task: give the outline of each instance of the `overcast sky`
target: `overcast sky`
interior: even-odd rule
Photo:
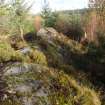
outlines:
[[[52,10],[63,10],[76,9],[87,8],[88,6],[88,0],[48,0],[49,2],[50,8],[52,8]],[[31,13],[35,13],[33,14],[40,12],[42,7],[43,3],[44,0],[33,0],[35,1],[33,6],[31,10]]]

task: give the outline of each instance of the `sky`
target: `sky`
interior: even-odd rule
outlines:
[[[71,10],[76,9],[87,8],[88,6],[88,0],[48,0],[50,8],[53,10],[70,10],[73,9]],[[31,9],[31,13],[35,14],[40,12],[42,8],[43,4],[43,1],[45,0],[34,0],[34,4],[32,8]]]

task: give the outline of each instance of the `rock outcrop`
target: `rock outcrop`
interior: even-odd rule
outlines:
[[[87,87],[87,84],[83,81],[86,80],[87,82],[87,79],[83,77],[82,73],[75,68],[77,63],[79,63],[77,59],[79,55],[83,55],[86,51],[82,45],[77,42],[71,40],[67,37],[57,32],[52,28],[45,28],[41,29],[40,29],[34,41],[33,39],[32,42],[27,42],[26,46],[18,47],[21,44],[19,43],[17,47],[17,39],[15,42],[16,46],[16,49],[11,48],[11,47],[12,46],[4,48],[9,44],[1,44],[2,47],[1,47],[4,51],[1,56],[3,63],[6,61],[5,63],[10,62],[12,62],[6,66],[6,63],[2,70],[2,74],[0,78],[3,82],[0,81],[1,82],[0,87],[0,91],[3,95],[0,94],[2,100],[0,100],[0,105],[101,105],[100,99],[99,96],[95,90],[91,89],[91,87]],[[7,56],[9,50],[9,57],[12,59],[7,60],[3,60],[4,58],[7,59],[3,56],[5,52],[6,58]],[[16,60],[19,58],[19,54],[21,54],[22,60]],[[15,56],[15,52],[19,51],[17,52],[19,52],[18,56]],[[4,91],[2,92],[1,89],[5,89],[5,93]],[[12,49],[14,53],[11,53]]]
[[[57,72],[59,71],[45,66],[41,66],[40,64],[30,64],[24,63],[26,64],[18,63],[13,64],[15,65],[8,66],[6,67],[3,77],[5,81],[7,84],[6,92],[1,103],[4,103],[0,105],[14,105],[15,102],[15,105],[44,105],[42,104],[48,105],[52,105],[52,103],[55,105],[60,105],[63,103],[69,105],[69,102],[70,102],[71,105],[79,105],[84,105],[84,104],[88,105],[88,101],[90,103],[92,103],[92,105],[101,105],[100,101],[94,91],[91,90],[84,86],[79,86],[77,81],[71,77],[69,76],[68,76],[62,72]],[[68,99],[71,100],[73,101],[69,101],[68,101]],[[86,99],[87,101],[84,100]],[[84,102],[83,104],[81,103]],[[6,94],[7,93],[9,94]],[[85,98],[82,98],[83,97]],[[89,97],[91,98],[88,98]],[[60,100],[61,99],[63,100]]]
[[[37,32],[37,36],[39,36],[43,38],[51,39],[57,36],[58,34],[58,33],[55,29],[51,28],[42,28]]]

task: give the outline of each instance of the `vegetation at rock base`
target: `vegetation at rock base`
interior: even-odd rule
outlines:
[[[21,51],[17,50],[17,51],[14,50],[9,43],[4,42],[0,42],[0,63],[13,62],[17,62],[15,61],[20,62],[32,62],[40,64],[47,65],[47,61],[45,55],[44,56],[43,52],[36,50],[29,51],[26,55],[22,54]]]
[[[0,62],[2,63],[12,61],[23,61],[24,57],[23,56],[25,55],[23,55],[17,51],[18,52],[14,51],[14,50],[9,44],[5,42],[4,44],[4,42],[0,42]]]
[[[34,62],[40,64],[47,65],[47,61],[46,57],[43,53],[43,52],[36,50],[31,51],[29,54],[28,54],[30,58],[32,61],[30,62]]]

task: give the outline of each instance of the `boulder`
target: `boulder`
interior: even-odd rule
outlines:
[[[13,100],[17,100],[17,101],[21,102],[21,105],[38,105],[40,104],[36,104],[38,103],[42,100],[39,99],[43,98],[45,98],[43,99],[48,103],[45,105],[49,105],[49,101],[47,102],[47,100],[46,100],[48,96],[49,89],[49,85],[46,85],[46,84],[43,80],[39,78],[37,80],[37,77],[39,77],[42,71],[43,72],[46,68],[46,67],[36,64],[25,64],[27,63],[23,64],[18,63],[16,64],[10,66],[12,67],[7,67],[5,71],[4,69],[5,72],[3,77],[7,79],[6,80],[8,84],[8,88],[7,92],[13,96]],[[43,105],[43,103],[41,102],[42,104],[41,105]]]
[[[4,70],[5,72],[4,74],[5,76],[8,75],[6,76],[10,75],[14,75],[24,73],[29,71],[30,70],[28,65],[23,64],[25,65],[16,64],[15,66],[13,65],[9,67],[8,67]]]
[[[0,104],[2,105],[6,105],[10,102],[12,103],[9,105],[15,105],[13,104],[17,102],[20,104],[14,104],[17,105],[52,105],[52,104],[56,105],[56,103],[51,103],[54,102],[58,102],[59,105],[62,105],[62,102],[67,102],[67,104],[68,105],[69,105],[70,101],[69,100],[67,101],[66,98],[74,101],[70,103],[73,105],[75,101],[76,103],[75,105],[84,105],[82,104],[88,105],[89,102],[89,105],[101,105],[100,101],[97,95],[96,93],[95,95],[95,91],[91,90],[91,89],[81,85],[77,82],[78,81],[74,79],[73,80],[71,76],[58,71],[55,69],[46,67],[39,64],[29,64],[25,63],[25,64],[20,63],[22,64],[17,64],[11,65],[11,69],[7,67],[6,71],[6,75],[3,75],[3,78],[7,84],[7,88],[6,94],[7,96],[4,101],[7,103],[5,104]],[[77,97],[77,101],[76,99],[75,97]],[[3,85],[2,89],[4,87]],[[81,95],[79,94],[82,93]],[[61,97],[63,96],[64,98]],[[62,99],[63,101],[60,100]],[[84,102],[83,104],[81,103]],[[67,70],[69,70],[68,68]],[[18,71],[19,69],[19,73]],[[82,100],[81,98],[82,96]],[[87,102],[86,100],[87,98]],[[8,100],[10,101],[7,101]]]
[[[43,38],[52,38],[56,37],[58,33],[55,29],[51,28],[42,28],[37,32],[37,36],[39,36]]]
[[[31,50],[31,48],[27,47],[25,47],[19,50],[22,54],[26,54],[30,52]]]
[[[34,65],[25,63],[24,64],[18,63],[16,64],[14,64],[5,68],[4,72],[4,76],[15,75],[19,75],[20,74],[29,72],[33,70],[35,72],[41,72],[43,70],[39,64],[32,64]]]

